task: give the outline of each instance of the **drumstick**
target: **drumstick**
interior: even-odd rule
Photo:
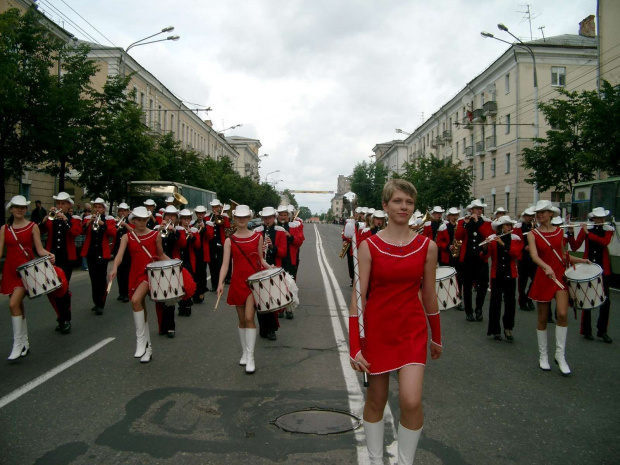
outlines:
[[[109,293],[111,289],[113,283],[113,279],[110,279],[107,286],[106,291],[104,294],[103,299],[104,306],[107,299],[107,296]]]
[[[555,277],[551,277],[552,280],[559,286],[561,290],[565,290],[565,288],[562,284],[562,283],[558,281]]]
[[[220,294],[217,299],[214,311],[216,311],[218,307],[221,296],[221,294]]]

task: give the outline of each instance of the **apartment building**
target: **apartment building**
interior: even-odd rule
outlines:
[[[598,0],[597,5],[597,18],[599,49],[598,61],[599,65],[599,74],[600,78],[605,80],[616,86],[620,84],[620,51],[618,47],[620,43],[620,29],[618,26],[618,20],[620,17],[620,3],[616,0]]]
[[[535,58],[536,67],[528,49],[513,45],[493,63],[465,86],[404,140],[378,144],[373,148],[378,162],[382,163],[392,172],[400,172],[405,161],[413,162],[420,157],[433,155],[441,159],[450,158],[455,162],[462,162],[464,167],[473,167],[474,179],[471,196],[484,199],[491,211],[503,206],[514,216],[533,203],[537,197],[559,203],[563,198],[554,191],[537,193],[532,185],[525,183],[528,173],[522,166],[521,154],[524,148],[532,146],[536,131],[542,138],[550,128],[541,113],[536,111],[536,90],[534,86],[534,72],[538,82],[538,101],[547,101],[558,96],[557,89],[561,88],[572,91],[597,89],[597,37],[587,37],[582,29],[582,35],[568,34],[525,42]]]
[[[339,175],[337,179],[337,189],[336,193],[341,194],[345,194],[351,191],[351,186],[350,177],[342,175]]]
[[[241,176],[248,176],[258,182],[260,181],[259,174],[259,167],[260,159],[258,154],[261,146],[260,140],[256,139],[247,138],[239,136],[226,137],[226,140],[229,144],[238,154],[237,166],[235,168]]]

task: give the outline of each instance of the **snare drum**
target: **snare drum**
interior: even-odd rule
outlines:
[[[570,268],[566,270],[565,275],[567,282],[569,295],[573,302],[573,308],[580,310],[591,310],[599,307],[605,302],[606,298],[604,291],[602,274],[603,274],[602,268],[596,264],[589,264],[581,263],[575,265],[575,268]]]
[[[453,267],[441,266],[436,269],[436,291],[439,310],[444,310],[455,307],[461,303],[456,276],[456,271]]]
[[[51,262],[49,256],[44,256],[30,261],[18,267],[17,270],[20,275],[29,298],[33,299],[42,295],[48,294],[61,287],[62,283],[57,274],[54,267]]]
[[[276,311],[288,306],[293,302],[293,295],[289,289],[283,268],[272,268],[255,273],[247,278],[247,282],[253,294],[255,304],[255,308],[258,313],[268,313]]]
[[[146,268],[149,282],[149,292],[151,300],[158,302],[163,302],[169,305],[173,305],[182,299],[185,294],[184,282],[182,268],[182,260],[176,259],[171,260],[166,260],[149,263]]]

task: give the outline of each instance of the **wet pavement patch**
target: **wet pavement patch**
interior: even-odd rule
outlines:
[[[349,412],[332,409],[326,409],[314,407],[295,411],[281,415],[271,423],[284,431],[292,433],[311,434],[325,435],[342,433],[354,430],[361,425],[361,420],[357,417]]]

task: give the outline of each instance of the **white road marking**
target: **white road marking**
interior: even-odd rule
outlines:
[[[80,354],[72,358],[24,385],[16,390],[0,399],[0,409],[58,374],[74,365],[116,339],[111,337],[103,340]]]
[[[337,345],[342,370],[349,395],[349,407],[351,412],[361,417],[364,406],[364,397],[360,380],[356,372],[350,368],[348,341],[342,326],[343,318],[348,336],[348,317],[349,311],[333,271],[329,264],[323,248],[321,238],[317,226],[315,225],[317,256],[322,275],[335,338]],[[357,443],[357,450],[358,464],[363,465],[370,463],[365,443],[363,429],[359,428],[355,433]],[[393,437],[396,438],[396,430],[393,415],[387,402],[384,414],[384,419],[387,423],[387,427],[392,429]],[[386,447],[388,452],[393,458],[397,458],[397,444],[395,440]],[[336,304],[338,300],[339,314]]]

